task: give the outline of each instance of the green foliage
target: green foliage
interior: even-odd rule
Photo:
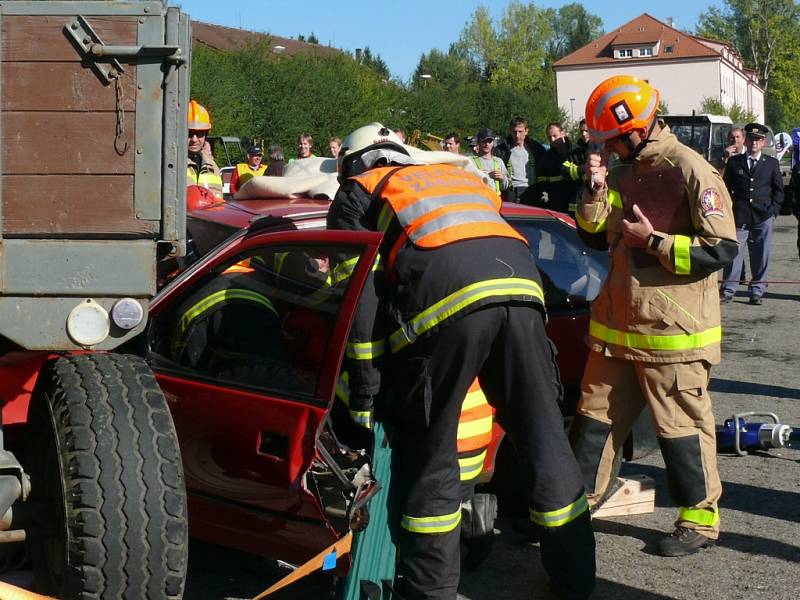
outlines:
[[[391,74],[387,64],[385,62],[378,54],[373,55],[373,54],[368,46],[364,48],[361,57],[361,64],[371,69],[383,78],[387,80],[391,78]]]
[[[295,154],[298,133],[311,132],[320,155],[325,141],[333,135],[343,137],[355,128],[375,120],[390,126],[439,136],[453,130],[463,137],[473,136],[480,127],[491,127],[504,136],[511,118],[519,115],[528,119],[532,137],[542,140],[547,122],[566,122],[566,115],[555,105],[555,78],[550,63],[599,33],[600,21],[577,4],[569,4],[558,10],[538,8],[533,2],[527,4],[513,0],[495,23],[485,7],[478,8],[458,39],[447,51],[435,49],[421,56],[411,80],[403,84],[393,79],[383,58],[364,47],[358,62],[347,54],[299,54],[293,57],[273,54],[269,39],[231,52],[221,52],[199,45],[193,50],[192,95],[211,111],[214,134],[253,138],[282,145],[287,158]],[[311,32],[306,41],[316,44],[316,36]]]
[[[604,34],[600,17],[587,12],[583,5],[576,3],[572,3],[563,6],[557,10],[548,8],[548,13],[552,31],[552,35],[547,45],[548,63],[552,64],[561,58],[575,51]]]
[[[725,0],[724,8],[713,7],[701,15],[697,31],[699,35],[714,38],[729,44],[741,55],[746,66],[756,71],[760,84],[765,91],[766,120],[777,130],[782,130],[800,122],[800,108],[798,108],[797,75],[800,70],[800,57],[795,50],[800,29],[800,4],[795,0]]]
[[[722,115],[729,116],[734,123],[742,124],[757,121],[757,115],[736,103],[726,107],[719,99],[708,97],[704,97],[697,112],[716,115]]]

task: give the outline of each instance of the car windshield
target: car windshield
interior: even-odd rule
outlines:
[[[589,248],[582,241],[574,228],[559,220],[547,218],[510,218],[509,222],[526,238],[541,274],[547,309],[550,313],[585,308],[596,298],[607,272],[607,253]]]

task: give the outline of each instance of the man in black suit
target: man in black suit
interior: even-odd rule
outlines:
[[[748,249],[752,279],[749,284],[750,304],[760,305],[765,291],[774,220],[783,201],[783,185],[778,160],[762,153],[768,131],[765,126],[757,123],[749,123],[744,128],[747,153],[731,156],[726,165],[723,178],[731,195],[739,245],[739,251],[733,263],[724,269],[720,297],[723,303],[731,301],[739,284],[744,259],[745,245]]]

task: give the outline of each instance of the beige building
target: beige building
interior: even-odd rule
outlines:
[[[719,100],[727,107],[736,104],[756,114],[759,122],[764,123],[764,91],[760,86],[755,72],[743,66],[741,57],[723,43],[684,33],[645,13],[554,63],[556,75],[558,104],[574,123],[583,117],[587,99],[593,88],[603,80],[616,74],[628,74],[640,77],[659,89],[671,114],[681,114],[699,110],[701,102],[707,97]]]

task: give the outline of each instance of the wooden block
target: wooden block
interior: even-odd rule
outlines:
[[[602,518],[616,516],[644,514],[654,512],[655,492],[655,487],[653,479],[645,475],[633,475],[625,478],[618,478],[622,485],[593,513],[593,518]]]

